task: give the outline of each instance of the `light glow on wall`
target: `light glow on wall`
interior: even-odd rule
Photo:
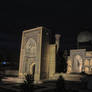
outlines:
[[[6,61],[3,61],[2,64],[6,64]]]

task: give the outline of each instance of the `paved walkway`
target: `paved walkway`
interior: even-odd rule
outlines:
[[[41,92],[51,90],[55,90],[56,84],[54,83],[46,82],[48,83],[38,84],[40,85],[35,85],[35,89],[34,92]],[[7,83],[0,83],[0,88],[7,90],[10,90],[10,92],[20,92],[20,89],[19,84],[9,83],[5,82]],[[1,91],[0,90],[0,92],[1,92]]]

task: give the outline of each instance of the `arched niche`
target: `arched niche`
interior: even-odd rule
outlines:
[[[72,67],[73,65],[73,72],[77,72],[78,73],[82,72],[82,61],[83,61],[80,55],[76,55],[74,58],[73,63]]]
[[[36,41],[34,39],[30,38],[27,42],[25,48],[25,56],[30,57],[36,57],[37,49]]]

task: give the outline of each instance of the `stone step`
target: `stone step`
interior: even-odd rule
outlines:
[[[13,83],[23,83],[24,81],[24,79],[20,79],[19,77],[6,77],[2,79],[3,82],[7,82],[10,83],[8,82]]]
[[[64,80],[73,81],[80,81],[83,76],[84,75],[76,74],[64,74],[62,75],[64,79]]]

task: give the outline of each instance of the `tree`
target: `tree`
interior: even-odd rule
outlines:
[[[66,49],[63,53],[63,51],[59,51],[56,56],[56,72],[66,72],[67,66],[67,62],[66,64],[67,58],[67,53]]]
[[[34,83],[33,85],[34,80],[32,75],[28,74],[25,76],[25,78],[24,82],[21,86],[21,92],[33,92],[34,88]]]
[[[65,92],[65,91],[64,78],[61,76],[60,76],[57,81],[56,84],[56,92]]]

